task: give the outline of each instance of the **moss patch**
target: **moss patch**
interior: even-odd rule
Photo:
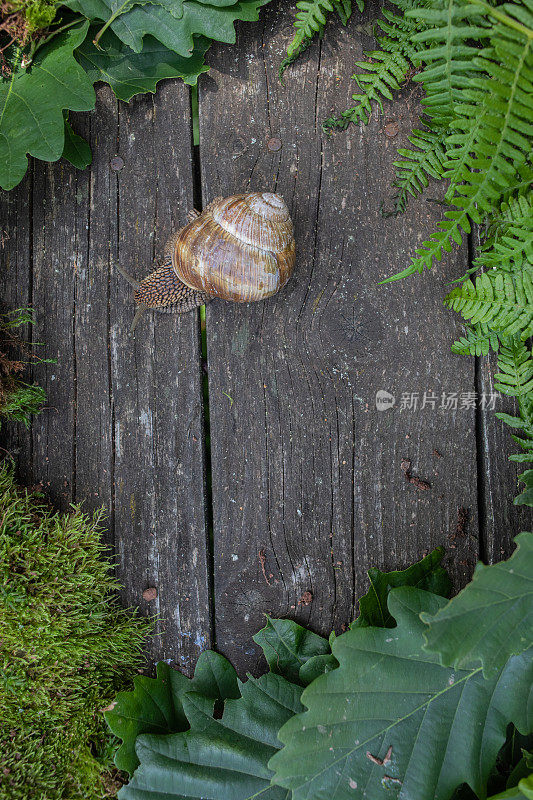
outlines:
[[[0,0],[0,9],[1,13],[0,32],[5,34],[20,47],[24,47],[27,43],[47,29],[53,23],[58,7],[58,3],[48,0]]]
[[[113,796],[118,786],[111,764],[115,741],[108,732],[102,714],[118,690],[125,687],[142,662],[142,648],[149,625],[135,614],[124,610],[117,604],[115,582],[101,539],[100,515],[86,516],[77,508],[67,515],[51,512],[39,495],[20,490],[14,484],[11,472],[5,465],[0,470],[0,705],[3,714],[0,729],[0,800],[54,800],[58,797],[89,800]]]
[[[28,428],[32,415],[40,411],[46,397],[43,389],[37,385],[25,383],[20,376],[28,366],[40,363],[49,363],[31,355],[28,344],[21,340],[17,334],[17,329],[24,325],[33,323],[33,317],[30,310],[22,308],[6,314],[0,315],[0,418],[24,423]]]

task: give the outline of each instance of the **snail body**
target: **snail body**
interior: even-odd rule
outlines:
[[[188,224],[173,235],[167,244],[164,263],[141,282],[135,281],[120,268],[121,273],[134,285],[137,308],[134,326],[143,310],[152,309],[182,313],[203,304],[216,297],[235,302],[248,302],[262,300],[278,292],[289,280],[295,264],[295,245],[292,222],[286,204],[279,195],[270,193],[253,193],[214,199],[202,213],[190,211]]]

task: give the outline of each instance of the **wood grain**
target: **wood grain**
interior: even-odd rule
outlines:
[[[455,253],[430,275],[382,287],[379,281],[405,266],[409,253],[434,228],[439,214],[429,202],[415,202],[401,219],[383,219],[380,205],[391,197],[392,160],[416,120],[418,95],[410,86],[384,116],[375,113],[369,125],[328,138],[321,132],[321,121],[350,98],[352,65],[373,42],[368,33],[372,10],[361,20],[356,14],[346,30],[332,24],[322,45],[317,42],[287,74],[285,88],[277,81],[277,69],[291,33],[285,8],[280,3],[266,10],[259,25],[240,29],[237,48],[212,51],[213,70],[203,82],[200,97],[201,157],[204,199],[243,190],[278,190],[288,202],[294,218],[298,250],[296,273],[282,294],[262,304],[242,306],[214,302],[208,307],[207,322],[213,482],[216,645],[242,669],[257,669],[258,655],[250,636],[263,622],[263,612],[294,617],[322,633],[350,622],[356,612],[355,601],[367,587],[365,569],[404,567],[438,544],[450,543],[449,565],[458,586],[468,579],[478,552],[475,419],[474,410],[439,411],[442,393],[474,391],[474,365],[450,355],[449,344],[457,333],[457,321],[442,309],[445,281],[465,270],[466,247]],[[425,394],[436,396],[435,409],[399,411],[402,393]],[[378,413],[374,402],[378,390],[387,390],[397,398],[396,408]],[[411,461],[411,474],[431,483],[426,492],[407,482],[401,463]],[[469,525],[457,535],[458,509],[468,508]],[[389,139],[384,126],[394,120],[399,134]],[[269,151],[271,138],[281,138],[282,150]],[[305,591],[312,593],[312,603],[301,601]]]
[[[32,267],[31,250],[32,196],[33,178],[31,164],[28,172],[19,188],[11,192],[0,190],[0,296],[2,303],[2,312],[12,311],[18,308],[31,306],[31,275]],[[6,424],[2,420],[1,435],[1,453],[10,457],[16,466],[16,473],[22,482],[31,483],[33,479],[31,472],[31,433],[22,423]],[[31,341],[32,333],[31,326],[25,326],[16,332],[25,341]],[[35,377],[39,378],[39,370],[36,370]],[[31,381],[31,373],[25,377]]]
[[[533,517],[531,507],[513,505],[513,499],[526,487],[518,481],[518,475],[528,469],[530,465],[510,462],[508,456],[513,453],[524,452],[512,441],[512,429],[496,418],[493,409],[488,408],[480,411],[479,441],[481,486],[481,496],[480,517],[483,521],[481,532],[483,544],[483,559],[488,563],[493,563],[509,557],[515,547],[513,539],[520,531],[532,529]],[[479,393],[489,399],[492,394],[496,394],[495,409],[515,416],[518,412],[518,405],[512,398],[498,393],[494,386],[494,376],[497,371],[497,357],[494,353],[490,357],[479,359]]]
[[[65,511],[76,498],[76,467],[77,415],[83,413],[83,408],[78,408],[76,394],[77,366],[75,332],[75,322],[77,315],[76,282],[86,274],[88,253],[87,221],[89,212],[89,173],[77,170],[64,160],[51,164],[34,161],[33,222],[32,239],[33,255],[33,273],[32,300],[35,311],[34,337],[43,344],[43,351],[47,358],[55,359],[57,363],[49,365],[40,381],[46,393],[47,401],[45,411],[36,417],[32,425],[33,445],[32,461],[34,482],[41,483],[46,494],[57,508]]]
[[[517,478],[530,465],[511,462],[508,457],[511,453],[523,452],[511,438],[515,431],[495,417],[495,411],[503,411],[514,416],[518,414],[518,403],[512,398],[499,393],[494,386],[494,376],[498,371],[496,354],[492,353],[487,357],[477,359],[477,372],[478,394],[485,400],[480,405],[478,416],[478,446],[480,493],[480,530],[482,557],[488,563],[493,563],[509,557],[515,546],[512,540],[520,531],[532,529],[533,517],[531,507],[513,505],[513,499],[524,487]],[[480,246],[479,229],[475,228],[472,238],[475,247]]]
[[[131,289],[116,272],[111,278],[110,303],[110,369],[113,386],[115,505],[115,546],[119,558],[118,577],[126,585],[125,604],[140,604],[147,612],[159,614],[152,652],[159,657],[176,660],[188,670],[200,652],[211,644],[210,590],[207,563],[202,392],[200,373],[199,322],[197,312],[180,318],[170,314],[145,315],[132,338],[128,334],[134,311]],[[166,240],[177,227],[185,223],[187,210],[192,207],[191,131],[188,88],[178,82],[161,85],[156,97],[142,96],[120,106],[117,154],[125,161],[117,179],[118,227],[118,263],[138,278],[152,270],[154,259],[161,258]],[[148,603],[141,600],[143,590],[157,588],[157,600]]]
[[[120,109],[109,88],[100,86],[95,114],[75,117],[76,129],[89,138],[95,158],[91,168],[81,173],[62,161],[49,165],[36,162],[32,211],[27,183],[8,196],[9,228],[3,253],[9,272],[9,303],[15,306],[33,300],[36,316],[35,338],[45,343],[43,354],[58,360],[36,376],[48,394],[47,408],[33,423],[33,448],[18,446],[21,474],[30,483],[41,482],[55,506],[66,509],[71,501],[83,501],[87,511],[103,505],[109,516],[107,539],[115,547],[117,576],[124,586],[123,601],[149,615],[157,614],[156,633],[149,649],[154,658],[176,659],[187,671],[193,667],[199,652],[210,644],[211,616],[205,512],[204,440],[198,316],[193,314],[180,320],[170,315],[145,316],[133,338],[128,335],[134,312],[132,290],[114,269],[117,262],[139,277],[151,270],[155,254],[161,256],[166,238],[182,222],[192,204],[191,127],[188,89],[181,84],[168,82],[156,95],[134,100]],[[156,587],[156,600],[143,600],[144,589]]]

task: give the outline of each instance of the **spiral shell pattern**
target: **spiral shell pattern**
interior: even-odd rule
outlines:
[[[234,302],[246,302],[264,299],[274,294],[285,285],[293,271],[295,259],[295,245],[292,224],[287,206],[279,195],[268,193],[252,193],[217,199],[208,205],[202,214],[182,229],[173,240],[172,264],[177,275],[188,287]]]

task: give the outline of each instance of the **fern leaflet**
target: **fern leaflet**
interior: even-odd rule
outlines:
[[[458,175],[455,169],[455,192],[451,200],[452,207],[447,211],[436,232],[418,249],[409,268],[387,280],[394,280],[430,267],[435,259],[440,260],[444,251],[449,252],[453,242],[460,244],[463,232],[470,233],[470,220],[480,222],[513,186],[518,176],[518,167],[525,165],[530,152],[530,139],[533,134],[533,125],[530,121],[531,114],[533,63],[533,13],[506,3],[507,14],[499,13],[506,21],[505,25],[498,23],[492,31],[491,46],[472,60],[482,75],[470,79],[468,86],[460,89],[462,102],[454,106],[459,118],[451,122],[451,126],[462,131],[453,138],[458,147],[449,152],[452,158],[447,164],[447,171],[454,172],[455,162],[459,157],[463,166]],[[511,11],[523,21],[527,17],[531,25],[530,37],[512,27]],[[475,137],[469,135],[471,128],[478,125]]]
[[[283,83],[283,75],[288,66],[296,61],[299,56],[310,44],[315,35],[322,35],[329,13],[336,11],[345,26],[352,13],[352,0],[300,0],[296,5],[297,11],[294,25],[296,32],[287,49],[287,55],[279,66],[279,78]],[[362,12],[364,8],[364,0],[356,0],[358,8]]]
[[[519,338],[515,337],[501,348],[498,359],[498,367],[499,371],[495,376],[495,388],[507,395],[517,398],[518,406],[518,416],[514,416],[504,413],[496,413],[497,417],[512,428],[519,431],[520,435],[513,434],[512,438],[525,452],[510,455],[509,460],[520,463],[533,462],[533,354]],[[533,470],[528,470],[519,476],[520,480],[526,484],[526,489],[514,500],[515,504],[533,505]]]
[[[354,106],[346,110],[336,117],[332,117],[324,121],[323,128],[326,132],[335,129],[345,129],[352,123],[362,122],[367,125],[372,111],[372,104],[376,103],[382,112],[382,98],[392,100],[393,92],[399,90],[408,77],[413,68],[412,62],[417,48],[413,43],[413,35],[419,28],[419,24],[414,20],[405,18],[395,14],[387,9],[382,9],[383,18],[376,21],[385,36],[375,36],[382,50],[366,52],[365,56],[370,60],[357,62],[356,65],[366,73],[354,74],[353,78],[361,89],[362,93],[353,95]],[[395,5],[401,7],[402,3],[396,0]]]
[[[415,64],[426,63],[424,70],[414,77],[415,81],[422,82],[426,93],[423,103],[427,114],[432,118],[434,124],[447,128],[456,115],[455,106],[462,101],[461,93],[464,88],[468,88],[472,77],[479,68],[474,61],[480,50],[470,42],[490,35],[490,27],[480,14],[480,9],[474,5],[457,4],[455,0],[432,0],[428,7],[419,7],[407,11],[406,15],[425,22],[426,26],[412,38],[423,46],[415,58]]]
[[[530,394],[533,402],[533,356],[525,343],[515,336],[506,343],[502,344],[498,359],[498,366],[499,372],[495,374],[495,388],[507,395],[521,399],[526,398]],[[523,427],[522,423],[517,427]]]
[[[478,267],[509,272],[515,272],[525,269],[533,269],[533,190],[524,196],[511,197],[508,202],[501,205],[499,218],[492,220],[480,254],[474,263]]]
[[[514,499],[514,504],[519,505],[527,505],[533,507],[533,469],[530,469],[518,476],[519,480],[526,485],[526,489],[523,490],[521,494]]]
[[[414,129],[408,140],[415,146],[416,150],[399,148],[398,153],[404,160],[393,162],[396,169],[396,179],[393,185],[399,190],[395,198],[395,207],[396,213],[403,213],[408,203],[408,195],[415,196],[423,191],[428,184],[430,178],[441,179],[444,172],[444,165],[446,158],[444,144],[445,132],[429,128],[425,130]]]
[[[490,350],[498,351],[500,345],[498,334],[490,329],[488,325],[484,323],[477,323],[471,326],[466,326],[466,335],[454,342],[451,349],[453,353],[460,355],[486,356]]]
[[[492,273],[484,273],[477,277],[474,283],[468,279],[463,285],[452,290],[445,299],[445,305],[459,313],[473,324],[478,323],[488,324],[492,330],[506,336],[510,336],[519,333],[524,340],[533,334],[533,271],[528,270],[520,274]]]

